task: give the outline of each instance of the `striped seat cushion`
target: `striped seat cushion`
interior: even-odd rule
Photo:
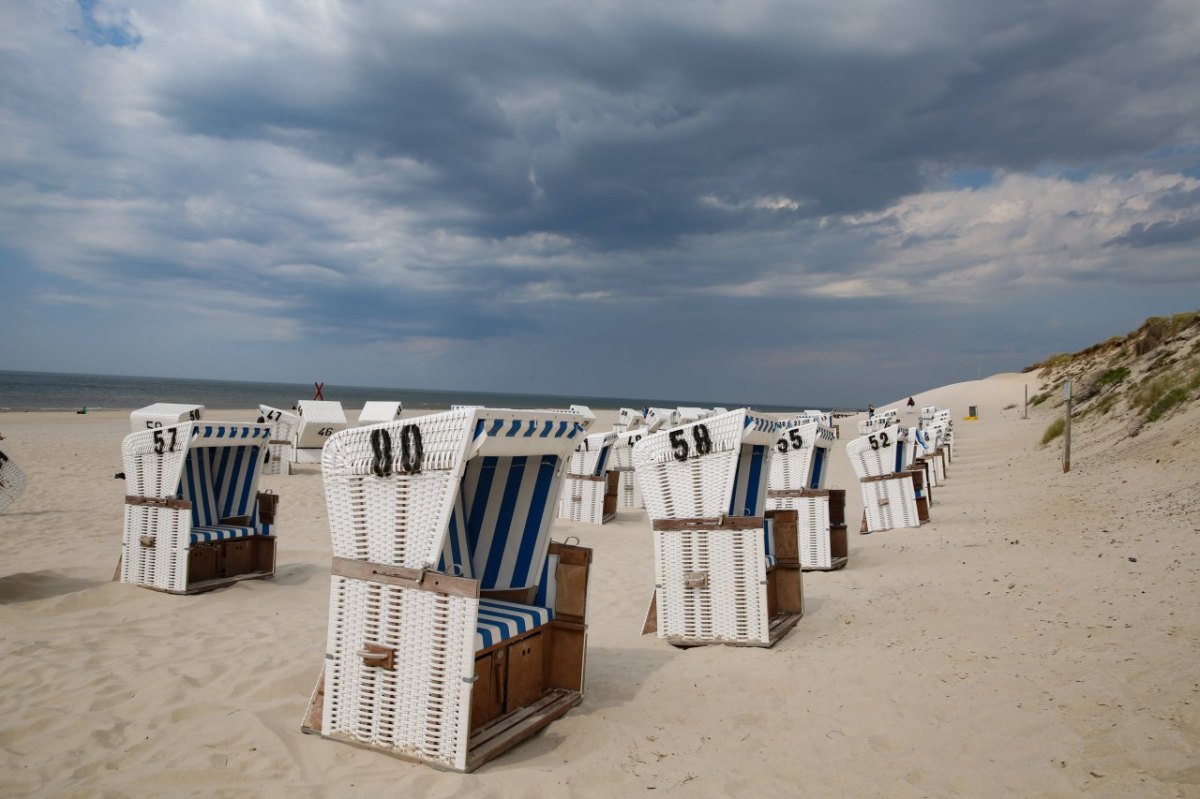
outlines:
[[[475,644],[475,651],[481,651],[508,639],[515,637],[547,623],[553,618],[553,612],[548,608],[519,604],[497,600],[480,599]]]
[[[774,536],[774,519],[766,518],[764,524],[764,548],[767,569],[776,565],[776,560]]]
[[[215,526],[201,526],[192,528],[190,534],[190,544],[206,543],[250,537],[258,534],[253,526],[213,525]]]

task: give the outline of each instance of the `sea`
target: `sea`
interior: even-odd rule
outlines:
[[[158,402],[204,405],[206,409],[253,409],[262,404],[285,408],[314,397],[315,384],[297,384],[173,378],[8,371],[0,370],[0,412],[104,410],[133,410]],[[734,401],[624,397],[575,396],[354,386],[325,383],[322,398],[341,402],[345,408],[359,408],[367,401],[400,401],[406,410],[446,408],[456,404],[506,408],[552,408],[580,404],[600,409],[691,406],[736,408],[745,404]],[[778,412],[796,410],[801,406],[753,405],[757,410]]]

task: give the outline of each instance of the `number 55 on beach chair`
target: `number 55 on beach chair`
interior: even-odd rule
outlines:
[[[326,443],[322,464],[334,555],[324,670],[302,725],[304,731],[447,769],[470,771],[536,733],[582,700],[586,643],[586,593],[591,550],[550,542],[550,528],[568,458],[592,419],[570,411],[467,408],[341,432]]]
[[[172,593],[197,593],[244,579],[270,577],[275,573],[275,538],[273,534],[277,495],[257,491],[261,463],[271,433],[269,425],[200,421],[160,427],[127,435],[122,448],[126,490],[120,581]]]
[[[804,570],[830,570],[842,568],[848,561],[847,527],[845,521],[845,490],[826,489],[825,482],[829,458],[836,436],[832,427],[814,421],[804,422],[794,419],[781,422],[771,462],[766,507],[775,510],[795,510],[797,515],[800,561]]]
[[[641,492],[653,530],[656,584],[655,595],[642,632],[653,632],[675,645],[727,644],[771,646],[796,624],[804,610],[794,511],[765,511],[770,458],[777,439],[776,421],[743,408],[648,436],[634,446],[633,459]],[[776,535],[774,527],[786,520],[791,533]]]

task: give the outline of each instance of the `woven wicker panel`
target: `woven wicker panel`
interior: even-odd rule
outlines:
[[[294,442],[301,423],[300,417],[288,411],[260,404],[258,408],[259,413],[272,428],[269,450],[270,455],[263,467],[263,474],[290,474],[290,464],[294,459]]]
[[[830,539],[829,496],[825,495],[812,497],[769,497],[767,501],[768,508],[772,510],[797,510],[797,530],[801,567],[811,569],[829,569],[832,564],[832,556]]]
[[[897,464],[897,456],[907,437],[907,431],[898,425],[894,425],[847,442],[847,454],[856,475],[860,478],[895,473]],[[875,447],[870,443],[873,437],[875,441]]]
[[[632,469],[619,471],[618,496],[618,507],[624,509],[639,509],[644,506],[640,490],[637,483],[636,474]]]
[[[869,531],[873,532],[897,528],[920,526],[913,482],[910,475],[898,475],[893,478],[862,483],[863,497]]]
[[[769,643],[764,537],[762,529],[705,531],[701,530],[655,532],[656,584],[659,637],[709,642]],[[701,573],[708,584],[699,588],[688,586]]]
[[[558,510],[558,518],[598,525],[603,524],[604,498],[607,484],[603,481],[578,479],[569,476],[564,479]]]
[[[27,479],[25,473],[4,453],[0,452],[0,512],[6,510],[25,490]]]
[[[569,458],[568,472],[572,474],[598,476],[602,475],[608,465],[611,449],[616,436],[613,432],[588,435],[575,449]]]
[[[466,768],[475,632],[479,600],[337,576],[332,576],[322,729],[325,735],[345,734],[364,744],[392,749],[401,754],[460,770]],[[366,664],[358,653],[367,644],[377,644],[396,651],[393,670]]]
[[[743,445],[774,445],[776,438],[774,421],[742,409],[707,418],[699,422],[650,435],[634,446],[633,459],[642,495],[650,520],[696,517],[715,517],[729,513],[735,490],[735,479]],[[705,427],[712,445],[709,453],[696,456],[697,428]],[[678,461],[671,439],[673,431],[688,446],[688,458]]]
[[[473,414],[469,408],[407,420],[345,430],[331,436],[323,451],[322,466],[334,556],[413,568],[434,567],[440,555],[463,466]],[[371,438],[373,431],[386,431],[392,444],[393,468],[400,468],[402,427],[412,424],[419,430],[424,454],[420,473],[410,474],[390,472],[382,477],[373,474],[375,455]]]

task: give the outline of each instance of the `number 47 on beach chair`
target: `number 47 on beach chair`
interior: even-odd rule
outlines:
[[[334,555],[324,669],[302,725],[304,731],[451,770],[470,771],[538,732],[582,700],[586,643],[586,595],[591,549],[550,542],[550,530],[567,461],[592,419],[571,411],[463,409],[339,432],[328,439],[322,466]]]

